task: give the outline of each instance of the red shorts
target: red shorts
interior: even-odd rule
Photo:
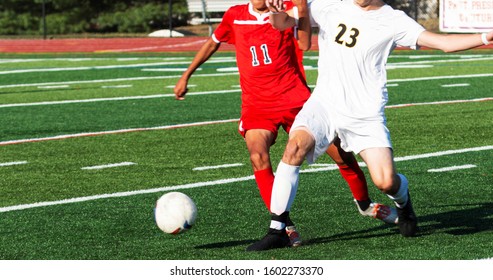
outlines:
[[[277,137],[279,128],[282,127],[288,134],[296,116],[302,107],[298,107],[290,109],[281,111],[267,112],[261,112],[253,110],[243,111],[239,123],[239,127],[238,131],[244,138],[247,131],[253,129],[262,129],[270,131],[274,134],[274,142]]]

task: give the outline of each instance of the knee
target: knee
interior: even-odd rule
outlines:
[[[396,180],[395,176],[382,176],[382,177],[374,179],[374,183],[378,189],[387,194],[392,194],[394,191],[396,185],[398,185],[398,181]]]
[[[262,152],[251,152],[250,155],[250,160],[254,170],[262,170],[266,168],[270,167],[270,158],[268,153]]]
[[[301,165],[308,151],[307,147],[303,143],[302,139],[297,138],[293,138],[288,141],[283,157],[283,161],[291,165],[295,165],[297,166]]]

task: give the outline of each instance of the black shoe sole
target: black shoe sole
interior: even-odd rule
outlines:
[[[284,230],[277,231],[271,229],[268,234],[258,241],[247,247],[246,251],[263,251],[273,249],[289,247],[290,245],[290,241],[288,236]]]
[[[418,229],[417,224],[417,218],[413,209],[411,198],[408,191],[408,201],[404,208],[400,209],[402,208],[397,207],[398,219],[398,224],[401,235],[405,237],[414,237],[416,234]]]

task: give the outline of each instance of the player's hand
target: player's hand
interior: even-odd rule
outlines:
[[[285,6],[284,5],[283,0],[266,0],[266,5],[268,8],[270,12],[277,13],[282,12],[285,10]]]
[[[185,99],[184,95],[185,96],[188,90],[187,85],[188,83],[186,79],[181,78],[177,83],[174,88],[175,98],[177,100],[183,100]]]

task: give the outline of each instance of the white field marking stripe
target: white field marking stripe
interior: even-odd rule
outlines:
[[[158,62],[154,63],[135,64],[123,65],[116,65],[96,66],[74,67],[46,68],[23,69],[15,70],[4,71],[0,71],[0,75],[3,74],[16,74],[21,73],[44,72],[73,71],[89,70],[98,69],[109,69],[124,68],[135,67],[156,66],[169,65],[180,64],[183,62]],[[433,60],[413,62],[388,63],[388,69],[403,68],[412,68],[433,67],[426,65],[420,65],[410,66],[406,67],[405,65],[409,65],[419,63],[437,63],[473,61],[489,60],[493,60],[493,57],[481,57],[477,58],[466,58],[443,60]],[[233,58],[221,58],[217,60],[212,60],[208,63],[215,63],[228,61],[229,62],[233,62],[236,60]],[[306,68],[304,69],[308,70],[311,68]]]
[[[125,133],[132,132],[149,131],[158,130],[164,130],[182,128],[189,127],[223,123],[236,122],[240,119],[228,119],[230,120],[209,121],[184,124],[163,126],[156,127],[144,128],[125,129],[109,131],[95,132],[82,133],[63,135],[55,136],[51,137],[37,138],[25,139],[17,140],[1,141],[0,146],[10,145],[15,144],[28,143],[45,141],[54,140],[59,140],[73,138],[104,135],[113,134]]]
[[[119,163],[110,164],[94,166],[83,167],[80,169],[85,170],[96,170],[109,168],[120,167],[125,166],[136,165],[136,163],[130,162],[123,162]]]
[[[94,66],[69,67],[51,68],[40,68],[24,69],[4,71],[0,71],[0,75],[5,74],[33,73],[36,72],[49,72],[72,71],[76,71],[95,70],[110,69],[131,68],[135,68],[155,66],[161,66],[170,65],[183,64],[183,62],[157,62],[153,63],[146,63],[121,65],[121,64],[116,65]],[[220,63],[225,61],[212,61],[212,63]],[[183,71],[181,70],[175,70],[178,71]]]
[[[446,76],[439,76],[425,77],[409,78],[397,79],[393,79],[386,81],[389,83],[405,82],[422,81],[434,80],[449,79],[470,78],[493,77],[493,73],[486,73],[482,74],[468,74],[464,75]]]
[[[86,99],[78,100],[73,100],[51,101],[40,102],[28,103],[6,104],[0,104],[0,108],[15,107],[33,106],[50,105],[67,104],[74,103],[88,103],[92,102],[113,101],[119,101],[141,99],[148,99],[168,97],[175,97],[175,94],[156,94],[158,95],[136,96],[119,97],[103,98]],[[202,92],[193,92],[187,93],[187,96],[198,95],[220,94],[225,93],[241,92],[240,88],[235,90],[225,90]],[[106,86],[105,88],[109,87],[113,87],[113,88],[117,87],[121,88],[124,86]],[[125,87],[132,87],[129,85]]]
[[[93,61],[126,61],[147,60],[172,61],[183,60],[187,60],[187,57],[170,57],[166,58],[160,57],[124,57],[120,58],[45,58],[23,59],[0,59],[0,64],[7,63],[23,63],[32,62],[55,61],[72,62]]]
[[[164,126],[145,128],[123,129],[119,130],[96,132],[82,133],[65,135],[61,135],[41,138],[23,139],[16,140],[0,141],[0,146],[7,145],[24,143],[39,142],[44,141],[65,139],[72,138],[92,136],[97,136],[101,135],[122,133],[142,131],[157,130],[161,130],[179,128],[187,127],[192,126],[198,126],[214,124],[232,122],[240,120],[238,119],[231,119],[227,120],[222,120],[202,122],[195,123]],[[444,101],[438,102],[420,103],[404,104],[398,105],[386,106],[386,108],[398,108],[415,106],[430,105],[452,104],[455,103],[478,102],[489,101],[493,100],[493,96],[492,98],[485,98],[469,100]]]
[[[35,86],[43,86],[64,84],[89,84],[98,83],[119,82],[138,81],[160,79],[171,79],[180,78],[182,75],[173,75],[171,76],[163,76],[141,77],[119,78],[111,79],[89,80],[74,81],[58,82],[34,83],[30,84],[24,84],[4,85],[0,85],[0,89],[3,88],[27,87]],[[214,77],[219,76],[238,75],[238,73],[233,72],[229,73],[205,74],[194,75],[196,77]]]
[[[419,155],[400,157],[394,159],[395,162],[404,161],[419,159],[434,157],[449,155],[457,154],[461,153],[472,152],[480,151],[491,150],[493,149],[493,146],[482,146],[484,147],[469,148],[456,150],[452,150],[439,152],[423,154]]]
[[[238,69],[238,67],[229,67],[225,68],[219,68],[215,71],[220,72],[236,72],[240,71]]]
[[[123,78],[99,80],[74,81],[58,82],[37,83],[27,84],[0,85],[0,89],[3,88],[27,87],[36,86],[54,85],[65,84],[79,84],[96,83],[113,82],[132,81],[136,81],[158,79],[171,79],[180,78],[182,75],[174,75],[172,76],[165,76],[143,77]],[[487,73],[485,74],[474,74],[464,75],[448,76],[426,77],[413,78],[403,79],[398,79],[388,80],[387,83],[398,82],[417,81],[434,80],[445,79],[468,78],[474,78],[489,77],[493,76],[493,73]],[[199,74],[193,76],[195,77],[217,77],[231,75],[238,75],[238,72],[223,72],[225,73],[207,74]],[[308,70],[317,70],[317,67],[312,69],[305,69]]]
[[[115,85],[111,86],[102,86],[101,88],[107,89],[112,88],[130,88],[134,86],[132,85]]]
[[[419,61],[403,62],[393,63],[390,65],[398,65],[415,64],[420,63],[418,64],[429,63],[440,63],[459,62],[476,61],[493,60],[493,56],[490,56],[486,57],[480,57],[462,58],[454,59],[434,60],[427,60]]]
[[[140,69],[140,71],[147,72],[183,72],[188,69],[186,68],[142,68],[144,69]],[[202,71],[201,70],[200,68],[196,70],[198,70],[198,71]]]
[[[4,104],[0,104],[0,108],[15,107],[33,106],[48,105],[67,104],[74,103],[87,103],[92,102],[113,101],[130,100],[141,99],[147,99],[167,97],[174,97],[174,94],[157,94],[159,95],[135,96],[120,97],[87,99],[77,100],[48,101],[43,102],[23,103]],[[493,98],[486,97],[488,98],[481,98],[466,100],[437,101],[435,102],[413,103],[405,104],[389,105],[384,108],[394,108],[414,106],[432,105],[447,104],[459,103],[476,102],[489,101],[493,100]],[[224,93],[241,92],[241,89],[235,90],[223,90],[217,91],[197,92],[193,92],[187,93],[188,96],[197,95],[220,94]],[[237,85],[232,87],[238,87]],[[117,87],[122,87],[120,86],[114,86]]]
[[[386,70],[404,69],[409,69],[430,68],[435,67],[432,65],[426,65],[420,64],[416,65],[404,64],[403,65],[399,64],[388,64],[386,68],[388,69]]]
[[[471,61],[492,60],[493,56],[491,55],[435,55],[431,55],[425,54],[427,55],[415,55],[411,56],[407,55],[390,55],[389,59],[390,58],[406,58],[418,60],[419,59],[437,57],[449,58],[450,59],[438,60],[428,60],[416,61],[402,62],[388,63],[391,64],[406,64],[429,63],[439,63],[456,62]],[[312,60],[318,60],[320,56],[311,56],[305,55],[303,59]]]
[[[71,86],[67,85],[55,85],[53,86],[38,86],[38,88],[43,89],[53,89],[64,88],[68,88]]]
[[[459,103],[480,102],[488,101],[492,101],[493,97],[487,97],[485,98],[481,98],[465,100],[460,100],[440,101],[432,102],[414,103],[404,104],[390,105],[384,107],[387,109],[399,108],[406,107],[416,106],[433,105],[454,104]]]
[[[243,166],[243,164],[241,163],[235,163],[233,164],[226,164],[214,166],[210,166],[198,167],[191,169],[194,171],[201,171],[213,169],[218,169],[225,168],[236,167]]]
[[[197,87],[197,85],[192,84],[188,84],[187,86],[188,88]],[[174,85],[168,85],[170,86],[166,86],[166,88],[171,88],[172,89],[176,86]]]
[[[248,176],[246,177],[232,178],[213,181],[192,183],[188,184],[174,186],[170,186],[150,189],[131,191],[106,194],[97,195],[73,198],[55,201],[41,202],[4,207],[0,208],[0,213],[27,209],[48,206],[67,204],[79,202],[90,201],[107,198],[124,197],[145,194],[187,189],[227,184],[244,181],[253,180],[255,176]],[[401,157],[399,161],[435,157],[446,155],[471,152],[489,150],[493,150],[493,146],[487,146],[483,147],[480,147],[465,149],[444,151],[440,152],[405,157]],[[321,171],[334,170],[329,167],[325,169],[321,168],[316,171]],[[313,172],[317,172],[312,170],[302,170],[301,173]]]
[[[451,84],[441,85],[441,87],[461,87],[470,86],[470,84],[468,83],[461,83],[457,84]]]
[[[428,172],[443,172],[459,170],[464,169],[476,168],[477,167],[476,165],[468,164],[469,165],[455,166],[447,167],[435,169],[429,169]]]
[[[402,58],[417,59],[433,57],[447,57],[466,58],[485,57],[491,57],[491,55],[475,54],[429,54],[409,55],[405,55],[394,54],[390,55],[391,58],[395,57],[396,58]]]
[[[461,153],[481,151],[488,150],[493,150],[493,146],[483,146],[485,147],[470,148],[458,150],[452,150],[440,152],[419,155],[393,158],[395,162],[405,161],[419,159],[427,158],[436,157],[455,154]],[[302,170],[307,173],[325,171],[334,170],[338,169],[338,166],[334,164],[326,164],[328,165],[317,168],[313,168]],[[367,165],[363,162],[359,162],[360,167],[364,167]]]
[[[183,61],[175,61],[171,62],[164,62],[146,63],[122,65],[122,64],[115,65],[95,66],[66,67],[52,68],[35,68],[14,70],[0,71],[0,75],[9,74],[36,73],[34,72],[50,72],[73,71],[98,70],[105,69],[133,68],[147,67],[152,66],[179,65],[186,63]],[[237,61],[233,58],[224,58],[220,60],[212,60],[207,63],[214,63],[233,62]],[[174,70],[177,71],[183,71],[187,68],[178,68],[181,70]]]
[[[57,205],[74,203],[81,202],[90,201],[107,198],[124,197],[137,195],[154,193],[195,188],[209,186],[220,185],[244,181],[253,180],[255,176],[249,176],[245,177],[224,179],[214,181],[193,183],[182,185],[173,186],[157,188],[142,190],[123,192],[90,196],[67,199],[56,201],[40,202],[31,204],[27,204],[5,207],[0,208],[0,213],[27,209],[40,207]]]
[[[12,166],[17,165],[21,165],[29,163],[26,161],[17,161],[15,162],[10,162],[0,163],[0,167]]]

